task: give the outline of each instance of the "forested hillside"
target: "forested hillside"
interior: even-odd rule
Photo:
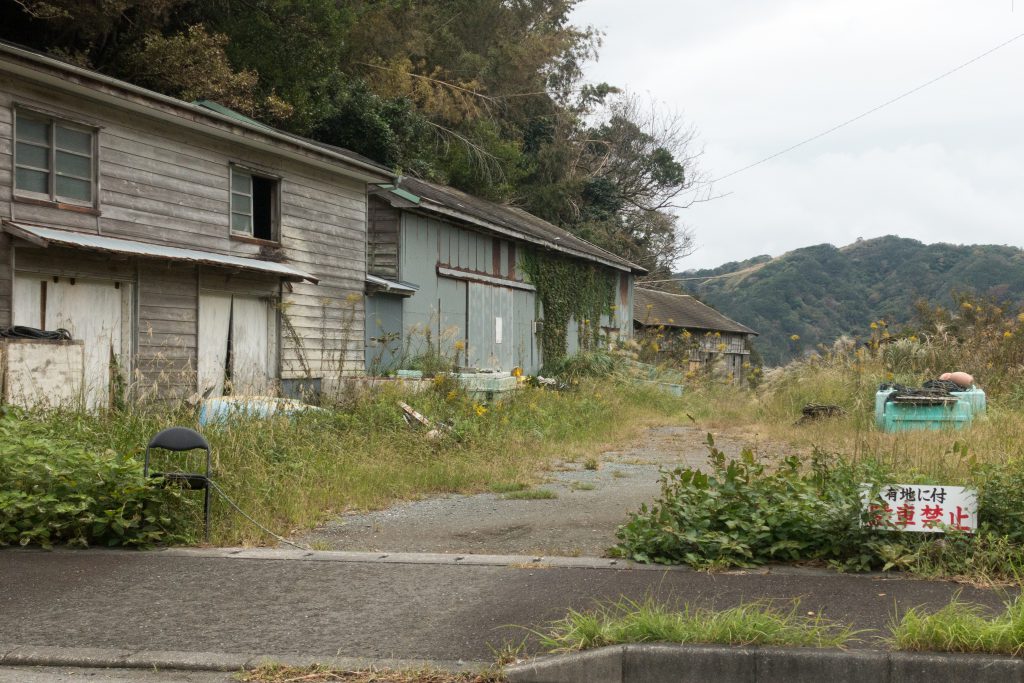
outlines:
[[[210,99],[282,129],[362,153],[401,173],[449,184],[488,199],[513,203],[664,275],[690,243],[671,212],[683,192],[697,182],[691,129],[676,116],[664,116],[610,84],[584,85],[583,67],[596,58],[601,36],[591,28],[573,26],[568,18],[577,0],[105,0],[0,0],[0,37],[184,100]]]
[[[934,304],[950,305],[953,292],[971,293],[1000,301],[1024,299],[1024,250],[1002,246],[961,246],[946,244],[927,245],[915,240],[890,236],[857,242],[841,248],[824,244],[798,249],[776,258],[762,256],[709,270],[689,271],[679,276],[690,277],[730,274],[725,277],[681,284],[702,300],[761,333],[755,342],[767,364],[776,364],[844,334],[862,338],[868,336],[870,323],[883,318],[892,328],[912,322],[916,302],[922,299]]]

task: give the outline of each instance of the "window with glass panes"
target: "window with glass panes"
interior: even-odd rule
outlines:
[[[15,119],[15,189],[17,194],[56,201],[90,205],[94,204],[94,132],[86,128],[34,114],[17,111]]]
[[[276,240],[276,200],[278,183],[276,179],[253,174],[244,169],[231,166],[231,205],[230,210],[231,232],[264,240]]]

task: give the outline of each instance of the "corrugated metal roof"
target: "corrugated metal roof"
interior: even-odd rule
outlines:
[[[725,316],[719,312],[688,295],[675,294],[638,287],[634,289],[634,321],[641,325],[728,332],[757,335],[754,330]]]
[[[400,180],[398,190],[404,190],[400,197],[407,200],[409,192],[418,200],[424,199],[428,202],[416,201],[418,209],[445,213],[437,209],[446,209],[455,213],[457,217],[485,228],[495,230],[519,239],[578,257],[611,265],[622,270],[645,273],[646,269],[580,238],[573,234],[519,208],[500,204],[476,197],[450,187],[439,185],[418,179],[405,177]],[[397,190],[385,186],[386,192],[375,194],[385,199]],[[403,204],[395,204],[403,208],[410,208]]]
[[[43,247],[53,245],[153,258],[192,262],[262,272],[297,281],[306,280],[317,284],[319,278],[282,263],[150,243],[87,233],[76,232],[10,221],[3,221],[4,231]]]
[[[395,281],[368,274],[366,277],[366,283],[372,286],[389,292],[393,292],[405,295],[411,295],[419,290],[419,286],[413,284],[400,281]]]

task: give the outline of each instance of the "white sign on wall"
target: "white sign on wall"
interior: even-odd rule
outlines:
[[[863,523],[868,527],[899,531],[941,533],[948,529],[953,529],[972,534],[977,528],[977,493],[973,490],[955,486],[904,484],[883,485],[875,498],[871,497],[873,485],[862,483],[861,498],[868,519]]]
[[[495,343],[500,345],[503,341],[503,321],[502,317],[495,317]]]

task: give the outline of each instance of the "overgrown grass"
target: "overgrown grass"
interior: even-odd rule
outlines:
[[[819,615],[810,617],[798,614],[796,603],[784,611],[767,602],[754,602],[719,611],[685,606],[679,611],[649,600],[638,602],[623,599],[618,602],[588,611],[570,610],[566,617],[553,623],[539,634],[541,646],[552,652],[568,652],[618,644],[653,642],[684,644],[702,643],[707,644],[811,647],[844,647],[857,633],[849,627],[829,621]]]
[[[933,613],[926,613],[919,608],[910,609],[892,627],[891,645],[894,649],[916,651],[932,651],[998,654],[1020,656],[1024,651],[1024,601],[1019,597],[1008,604],[1003,612],[991,617],[986,615],[981,607],[954,599],[951,603]]]
[[[557,493],[549,489],[524,489],[526,490],[513,491],[505,494],[504,498],[512,500],[545,500],[554,499],[558,497]]]
[[[489,490],[494,493],[504,494],[522,491],[529,487],[527,484],[520,482],[494,482],[489,485]]]
[[[441,377],[431,390],[413,394],[395,387],[344,400],[322,412],[266,419],[236,417],[225,424],[201,429],[213,446],[215,480],[244,510],[281,535],[310,527],[342,511],[385,507],[395,501],[439,493],[483,491],[502,482],[527,481],[550,460],[583,457],[604,444],[629,437],[652,423],[669,421],[675,416],[679,404],[653,388],[626,383],[582,384],[577,391],[560,392],[526,387],[502,403],[483,405],[470,399],[450,381]],[[98,415],[58,412],[35,415],[31,421],[42,431],[95,452],[111,451],[140,461],[146,443],[155,432],[172,425],[198,427],[192,410],[149,407]],[[214,496],[211,541],[221,545],[264,543],[264,534]],[[450,423],[451,429],[435,440],[406,424],[396,402],[403,399],[432,420]],[[181,495],[197,523],[201,495]],[[166,468],[171,458],[162,454],[155,462],[156,469]],[[193,524],[193,535],[198,538],[199,525]]]

